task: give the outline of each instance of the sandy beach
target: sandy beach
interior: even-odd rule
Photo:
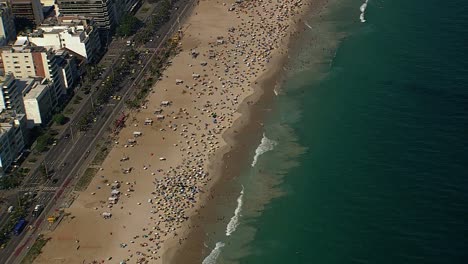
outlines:
[[[172,255],[165,252],[175,252],[185,242],[190,231],[190,218],[197,214],[212,185],[221,176],[212,164],[219,164],[223,156],[230,148],[223,136],[239,117],[238,108],[245,99],[253,93],[259,79],[264,73],[283,67],[278,61],[285,56],[294,24],[307,7],[300,0],[276,1],[220,2],[208,0],[199,2],[182,28],[181,52],[172,59],[172,63],[163,73],[164,77],[153,88],[144,107],[137,112],[131,112],[110,153],[86,191],[82,192],[66,212],[70,214],[54,231],[44,235],[52,238],[34,263],[171,263]]]

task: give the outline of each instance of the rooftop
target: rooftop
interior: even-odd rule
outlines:
[[[20,119],[25,115],[23,114],[19,114],[14,112],[16,111],[6,110],[2,110],[0,113],[0,127],[7,127],[13,125],[13,122],[16,120]]]
[[[24,81],[28,84],[32,82],[32,87],[31,85],[29,89],[23,91],[23,94],[24,100],[32,99],[36,99],[40,97],[42,94],[48,87],[49,86],[47,82],[41,82],[38,80],[29,78],[27,79],[20,79],[20,81]]]
[[[36,46],[28,41],[27,37],[20,36],[13,45],[1,47],[1,51],[8,53],[22,53],[41,52],[45,52],[52,51],[52,49],[48,49],[44,47],[38,46]]]

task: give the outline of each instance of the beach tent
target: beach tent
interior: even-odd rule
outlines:
[[[156,118],[159,120],[161,120],[165,118],[165,116],[163,115],[156,115]]]
[[[111,218],[112,216],[113,215],[109,212],[103,212],[102,215],[105,219]]]
[[[210,60],[211,59],[215,58],[216,54],[214,50],[209,50],[208,52]]]
[[[114,190],[111,191],[111,195],[116,196],[120,194],[120,191],[114,189]]]
[[[152,125],[153,121],[152,119],[148,118],[146,118],[144,124],[147,125]]]
[[[171,103],[171,101],[161,101],[160,105],[163,106],[169,106]]]
[[[133,134],[133,136],[137,137],[142,136],[142,132],[136,131],[134,131]]]
[[[182,84],[183,82],[184,81],[180,79],[176,79],[176,84],[179,85],[177,84]]]
[[[125,174],[127,174],[131,172],[132,168],[131,167],[129,168],[122,168],[122,172]]]

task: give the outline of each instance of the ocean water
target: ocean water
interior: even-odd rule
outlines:
[[[232,183],[239,190],[237,199],[220,210],[228,220],[213,227],[215,235],[206,241],[206,256],[204,264],[225,263],[422,263],[468,264],[468,2],[460,0],[446,1],[422,0],[331,0],[307,19],[296,51],[292,53],[286,80],[279,90],[271,113],[266,121],[262,140],[251,151],[252,162],[245,165],[245,171]]]

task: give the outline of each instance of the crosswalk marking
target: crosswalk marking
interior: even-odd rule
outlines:
[[[59,188],[57,187],[45,187],[41,190],[46,191],[55,191]]]
[[[55,191],[60,187],[41,187],[43,188],[37,187],[31,187],[27,188],[21,189],[22,192],[33,192],[46,191],[50,192],[51,191]]]

